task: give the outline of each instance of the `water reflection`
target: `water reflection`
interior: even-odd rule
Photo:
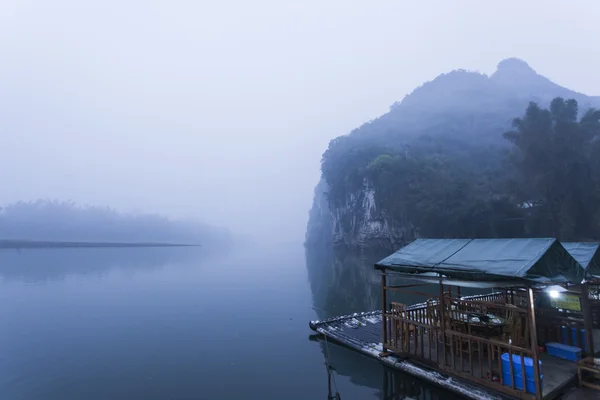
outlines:
[[[386,250],[374,250],[370,252],[354,252],[343,249],[333,249],[323,246],[306,247],[306,262],[310,285],[313,297],[313,305],[320,319],[347,314],[381,309],[381,296],[380,275],[374,268],[374,264],[389,254]],[[388,300],[405,304],[412,304],[426,301],[429,298],[439,296],[439,285],[422,285],[405,289],[405,293],[388,292]],[[401,285],[417,283],[415,281],[398,278],[388,278],[388,285]]]
[[[305,252],[307,269],[314,307],[319,319],[324,319],[335,316],[358,312],[381,309],[380,275],[374,270],[374,263],[388,255],[386,251],[378,251],[355,253],[340,249],[332,249],[326,246],[309,246]],[[324,358],[339,376],[348,377],[353,384],[374,389],[377,399],[426,399],[430,400],[459,398],[445,391],[435,388],[420,380],[387,368],[377,361],[348,348],[324,341],[321,335],[312,335],[311,340],[318,341]],[[390,301],[397,301],[409,304],[426,300],[428,296],[435,296],[440,293],[437,285],[427,285],[414,288],[414,293],[395,293],[390,295]],[[323,366],[323,380],[327,380],[327,369]],[[408,281],[396,280],[391,284],[402,284]],[[348,394],[342,392],[341,397],[346,398]]]
[[[67,276],[78,275],[92,275],[103,276],[113,270],[157,270],[168,264],[179,265],[186,265],[192,260],[205,259],[214,256],[215,252],[199,247],[157,247],[155,248],[87,248],[27,249],[23,250],[13,249],[0,249],[0,279],[6,282],[10,281],[37,282],[64,280]]]
[[[313,300],[313,305],[320,319],[361,311],[381,309],[381,296],[379,284],[379,277],[373,267],[374,262],[382,258],[382,253],[378,252],[368,253],[355,253],[338,249],[334,249],[324,246],[312,246],[306,248],[306,263]]]
[[[462,398],[458,396],[438,388],[426,385],[423,381],[405,374],[401,374],[387,368],[385,368],[382,374],[383,380],[382,385],[381,400],[398,400],[403,399],[426,400],[457,400]]]
[[[457,400],[461,397],[429,384],[421,380],[387,367],[375,360],[362,355],[357,352],[330,342],[325,342],[321,335],[312,335],[311,340],[320,342],[324,358],[328,360],[334,376],[348,377],[353,384],[374,389],[375,398],[382,400],[397,400],[404,399],[427,400]],[[332,383],[332,389],[326,398],[335,398],[336,388]],[[338,387],[341,399],[349,398],[348,394]],[[328,379],[325,365],[323,371],[324,380]]]

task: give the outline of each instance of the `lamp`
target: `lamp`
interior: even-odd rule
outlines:
[[[568,290],[561,286],[557,285],[550,285],[552,286],[547,286],[543,291],[549,294],[551,298],[558,298],[560,295],[560,293],[567,292],[567,291]]]

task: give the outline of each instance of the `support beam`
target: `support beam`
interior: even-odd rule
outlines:
[[[595,356],[594,342],[593,337],[593,327],[592,314],[590,305],[589,294],[589,285],[587,281],[582,284],[581,289],[581,302],[583,314],[584,322],[584,326],[586,333],[586,346],[588,356]]]
[[[383,345],[382,351],[384,354],[387,350],[386,345],[387,341],[387,319],[386,315],[387,305],[386,280],[386,276],[385,271],[382,271],[381,281],[382,293],[382,347]]]
[[[411,284],[399,285],[386,286],[386,288],[389,290],[394,289],[411,288],[409,287],[425,286],[429,284],[430,283],[419,283],[415,284]]]
[[[443,366],[445,368],[447,364],[446,359],[446,342],[445,325],[444,302],[444,287],[443,282],[441,276],[440,277],[439,285],[440,287],[439,312],[440,320],[441,334],[442,344]]]
[[[386,292],[389,291],[396,292],[400,292],[400,293],[424,297],[429,298],[431,297],[431,293],[415,291],[411,291],[403,289],[404,288],[399,288],[387,286],[386,288]]]
[[[539,357],[538,351],[537,332],[535,313],[535,307],[533,294],[533,290],[530,286],[528,289],[528,316],[530,328],[531,342],[531,346],[533,354],[534,380],[536,391],[536,399],[542,399],[542,387],[540,378]]]

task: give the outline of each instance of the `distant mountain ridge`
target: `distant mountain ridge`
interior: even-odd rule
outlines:
[[[564,87],[539,74],[524,61],[517,58],[510,58],[501,61],[497,66],[497,70],[490,76],[476,72],[461,70],[456,70],[440,75],[431,81],[425,83],[409,94],[397,105],[408,108],[416,106],[423,107],[423,100],[430,101],[440,95],[450,95],[459,98],[468,96],[469,100],[473,100],[472,96],[476,95],[478,100],[485,95],[491,95],[497,104],[511,99],[547,103],[555,97],[574,98],[585,108],[600,101],[600,96],[589,96]],[[444,105],[453,105],[449,102]]]
[[[516,58],[509,58],[500,62],[495,72],[489,76],[481,73],[457,70],[442,74],[418,87],[400,101],[393,104],[387,113],[331,141],[322,158],[322,178],[316,189],[313,207],[310,213],[306,237],[308,243],[328,238],[331,242],[355,247],[382,246],[394,248],[419,234],[419,227],[414,225],[408,217],[398,220],[382,203],[384,187],[376,187],[382,177],[373,163],[381,155],[424,158],[455,159],[465,174],[480,173],[476,170],[498,172],[500,147],[509,145],[501,135],[511,128],[512,121],[523,114],[529,103],[533,101],[546,108],[552,99],[559,97],[577,100],[580,114],[591,108],[600,108],[600,96],[589,96],[564,87],[539,74],[524,61]],[[393,204],[393,199],[387,198],[387,205]],[[480,174],[478,180],[490,179]]]
[[[600,96],[589,96],[563,87],[540,75],[524,61],[517,58],[509,58],[500,62],[495,72],[491,76],[461,69],[442,74],[418,87],[400,101],[393,104],[389,112],[365,124],[351,132],[351,135],[363,132],[372,135],[389,133],[393,131],[407,135],[427,134],[438,131],[441,125],[457,118],[467,119],[477,114],[479,119],[486,117],[493,119],[495,123],[489,126],[485,126],[482,133],[498,134],[498,129],[508,129],[512,120],[522,112],[531,100],[546,107],[554,97],[571,98],[577,100],[581,110],[600,107]]]

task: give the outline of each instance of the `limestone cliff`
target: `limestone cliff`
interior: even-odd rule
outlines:
[[[388,112],[345,135],[332,140],[323,157],[322,176],[315,189],[315,194],[306,232],[306,243],[327,243],[361,249],[374,248],[396,249],[418,236],[420,231],[424,233],[424,220],[428,227],[440,225],[438,215],[444,217],[450,207],[458,207],[455,198],[469,198],[461,186],[461,180],[470,182],[493,203],[499,197],[499,185],[490,182],[503,172],[496,162],[507,143],[501,135],[509,129],[514,118],[521,116],[531,100],[546,108],[555,96],[577,100],[580,112],[584,112],[590,107],[600,108],[600,97],[582,94],[563,87],[536,73],[526,62],[516,59],[508,59],[499,63],[497,71],[489,76],[479,73],[460,70],[441,75],[417,88],[400,102],[393,104]],[[453,163],[459,168],[449,173],[446,180],[428,179],[427,170],[443,170],[444,161],[450,157],[455,160],[468,160]],[[371,168],[379,155],[391,155],[388,161],[404,160],[405,169],[383,169]],[[445,220],[445,225],[436,231],[449,236],[465,234],[448,228],[465,224],[466,217]],[[420,195],[425,186],[438,202],[436,210]],[[487,235],[476,224],[482,219],[475,215],[469,233]],[[485,213],[487,205],[473,204],[473,212]],[[508,215],[502,215],[507,220],[519,220]],[[453,190],[453,200],[446,194]],[[420,175],[411,181],[411,174]],[[412,197],[405,194],[413,190]]]
[[[400,224],[396,221],[390,221],[382,211],[377,208],[374,189],[365,181],[362,189],[347,195],[345,205],[341,207],[331,208],[327,197],[328,191],[328,184],[322,177],[315,190],[313,205],[310,212],[306,235],[306,243],[330,243],[337,246],[343,246],[351,248],[368,249],[395,249],[412,240],[417,236],[413,226],[408,221]]]

